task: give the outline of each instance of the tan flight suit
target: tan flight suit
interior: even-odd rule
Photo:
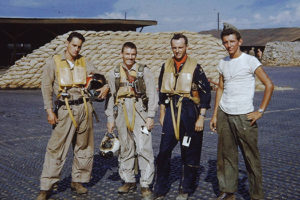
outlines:
[[[47,146],[43,168],[41,176],[40,189],[43,190],[50,190],[54,183],[59,181],[61,171],[66,159],[69,148],[72,142],[74,155],[72,170],[72,182],[89,182],[91,175],[93,162],[94,140],[93,132],[92,109],[90,102],[87,102],[88,110],[88,118],[86,114],[84,103],[76,105],[70,105],[74,118],[78,125],[77,131],[69,115],[66,105],[61,106],[58,112],[58,123],[52,132],[52,134]],[[42,80],[42,91],[45,109],[53,109],[53,93],[57,97],[59,88],[58,79],[56,71],[56,65],[54,59],[51,58],[46,61],[46,64],[43,69]],[[70,96],[69,100],[76,100],[82,97],[81,90],[82,89],[73,87],[67,90],[67,91]],[[95,73],[99,73],[90,64],[86,62],[86,74]],[[66,61],[64,55],[61,55],[61,60]],[[63,101],[62,96],[59,100]]]
[[[115,120],[113,114],[114,99],[112,95],[110,98],[106,112],[105,112],[108,118],[108,122],[116,122],[116,126],[118,131],[118,135],[120,142],[120,152],[118,160],[119,160],[119,173],[121,178],[127,183],[131,183],[136,182],[134,172],[135,152],[138,157],[138,163],[141,174],[140,183],[141,187],[148,187],[152,183],[154,175],[154,159],[152,145],[152,133],[146,134],[141,132],[141,127],[146,125],[140,115],[142,115],[145,120],[148,118],[154,118],[158,103],[158,97],[155,85],[154,77],[149,68],[145,67],[144,70],[144,80],[146,87],[146,94],[149,99],[148,104],[148,112],[143,109],[141,97],[135,101],[136,97],[127,97],[119,99],[118,108],[118,114]],[[131,124],[133,117],[133,112],[135,112],[135,118],[133,132],[129,131],[126,125],[125,116],[123,110],[123,104],[125,104],[129,122]],[[116,93],[115,84],[114,68],[109,73],[109,84],[112,94]],[[134,64],[129,71],[130,73],[134,71],[137,72],[138,64]],[[125,78],[121,76],[121,82],[129,82]],[[132,110],[136,108],[136,112]],[[123,67],[127,69],[124,65]]]

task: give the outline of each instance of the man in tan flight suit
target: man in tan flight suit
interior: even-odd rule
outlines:
[[[53,129],[51,137],[48,143],[42,172],[40,182],[40,191],[37,200],[46,199],[55,183],[59,181],[59,177],[63,166],[65,162],[68,151],[71,144],[73,145],[74,158],[72,168],[72,178],[71,189],[76,191],[79,194],[87,193],[87,189],[80,183],[90,182],[93,160],[94,145],[92,113],[92,106],[84,89],[86,83],[87,75],[98,72],[95,68],[91,66],[79,52],[85,39],[82,34],[76,32],[72,32],[67,39],[66,46],[66,51],[61,55],[56,55],[47,60],[43,69],[42,80],[42,91],[44,103],[44,107],[47,112],[47,116],[49,124],[53,125]],[[57,98],[58,111],[54,114],[53,109],[52,100],[53,92]],[[100,90],[99,98],[104,98],[108,90],[108,86]]]
[[[143,199],[152,199],[152,193],[148,186],[153,182],[154,170],[154,159],[152,145],[152,137],[150,132],[154,125],[155,112],[157,108],[158,98],[152,73],[149,68],[143,65],[136,63],[135,60],[137,53],[137,49],[134,43],[130,42],[126,42],[122,48],[121,54],[123,62],[109,72],[108,81],[112,95],[109,100],[106,112],[108,119],[107,125],[108,129],[108,132],[112,132],[116,122],[116,125],[120,142],[119,167],[119,174],[125,184],[118,189],[118,193],[127,193],[136,188],[136,183],[134,171],[135,154],[137,154],[138,163],[141,174],[140,182],[142,195]]]

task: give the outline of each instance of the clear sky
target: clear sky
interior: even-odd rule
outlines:
[[[217,13],[219,13],[220,18],[220,29],[223,22],[231,23],[240,29],[270,28],[287,27],[300,27],[300,0],[0,0],[0,17],[44,18],[93,18],[116,19],[124,19],[126,14],[126,19],[147,20],[158,20],[158,26],[144,27],[143,32],[154,32],[177,31],[187,30],[196,32],[206,30],[217,29]]]

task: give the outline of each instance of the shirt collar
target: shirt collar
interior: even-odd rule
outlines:
[[[136,71],[136,69],[137,63],[135,62],[133,66],[132,66],[130,70],[129,70],[125,64],[123,63],[122,62],[122,66],[125,70],[129,71],[133,71],[131,70]]]

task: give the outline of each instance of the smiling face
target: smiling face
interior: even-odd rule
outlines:
[[[226,35],[222,37],[222,41],[224,46],[229,54],[230,58],[236,58],[240,56],[242,52],[240,51],[240,47],[242,44],[242,39],[240,39],[238,40],[236,35],[234,34],[229,34],[231,35]]]
[[[179,61],[185,56],[187,48],[187,44],[186,46],[184,38],[180,38],[178,39],[174,39],[171,41],[171,45],[172,51],[174,55],[174,58]]]
[[[126,68],[131,69],[131,67],[135,64],[135,60],[137,55],[137,50],[135,48],[125,47],[124,48],[122,52],[121,53],[121,57],[122,55],[123,63],[128,67]]]
[[[66,46],[67,44],[66,57],[67,59],[72,60],[76,60],[74,59],[78,56],[82,46],[83,41],[80,39],[76,37],[73,37],[71,41],[67,41]]]

